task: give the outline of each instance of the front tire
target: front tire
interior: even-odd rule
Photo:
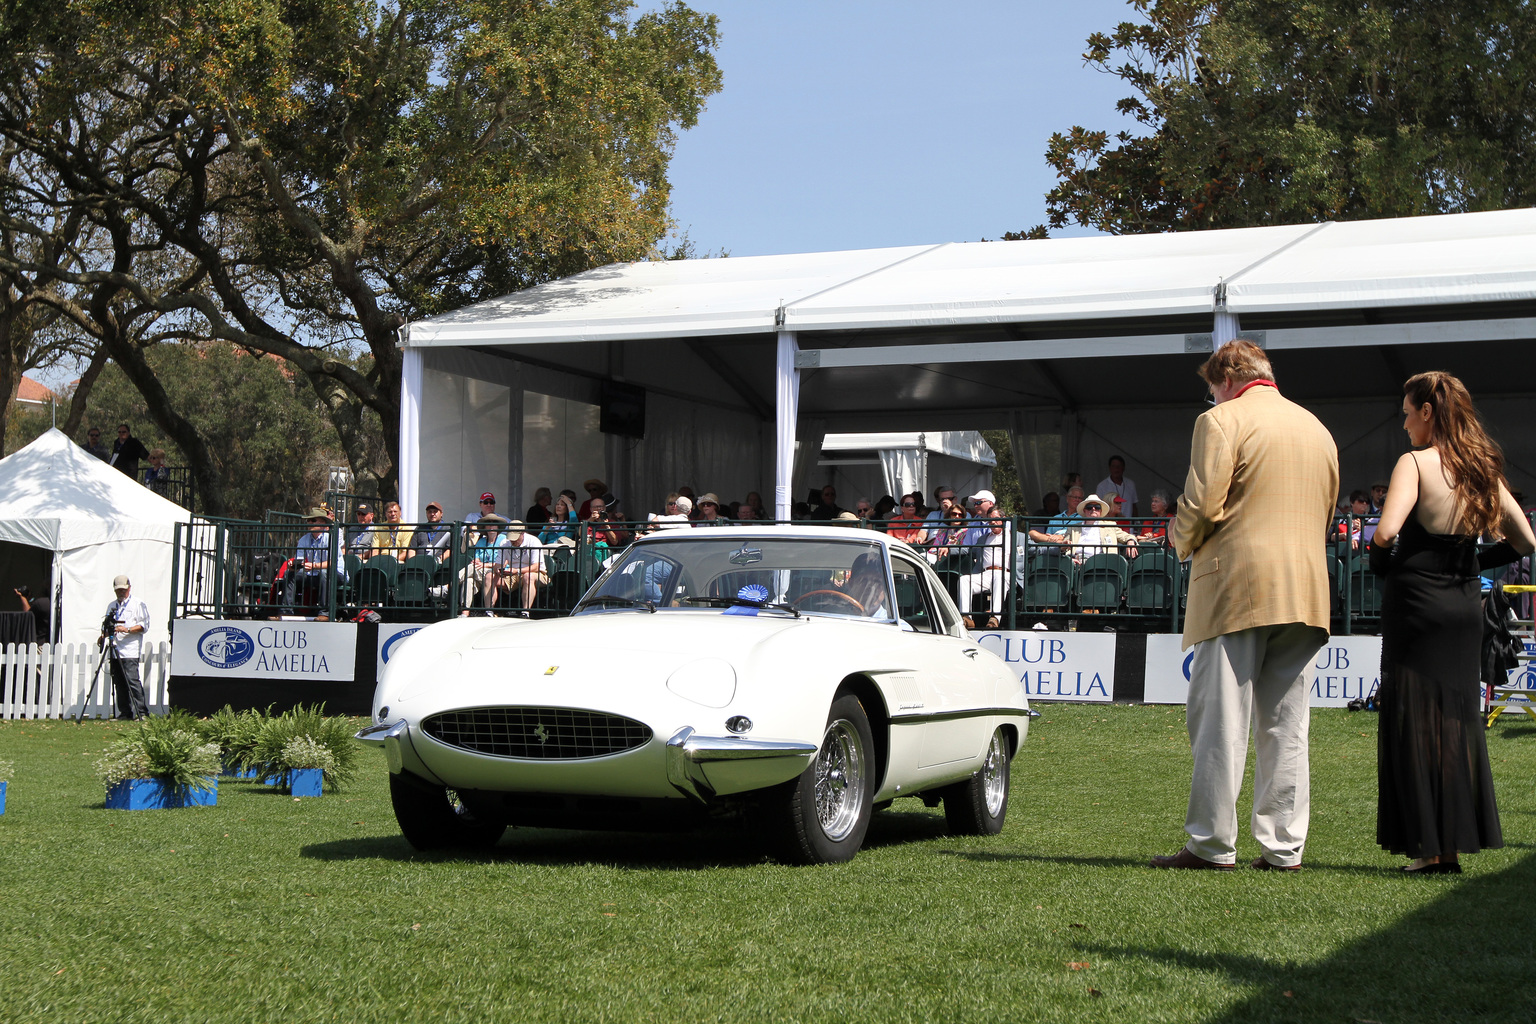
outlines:
[[[390,774],[390,795],[396,818],[407,841],[415,848],[422,851],[458,848],[489,848],[498,841],[507,827],[505,822],[478,819],[452,791],[409,773]]]
[[[952,835],[994,835],[1000,832],[1005,820],[1010,790],[1010,751],[1008,739],[1001,727],[992,734],[982,767],[967,780],[948,787],[943,791],[943,803],[948,827]]]
[[[876,783],[873,736],[866,713],[856,695],[844,694],[832,703],[820,751],[805,772],[775,795],[775,828],[781,860],[796,864],[840,863],[852,859],[862,846],[872,814],[873,798]]]

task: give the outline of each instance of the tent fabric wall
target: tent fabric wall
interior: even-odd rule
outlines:
[[[0,539],[53,552],[61,592],[58,611],[61,643],[90,644],[97,638],[103,614],[114,596],[111,584],[115,575],[126,574],[133,582],[133,595],[147,603],[151,617],[148,642],[168,640],[173,536],[176,522],[191,522],[191,514],[91,456],[55,428],[0,462]]]

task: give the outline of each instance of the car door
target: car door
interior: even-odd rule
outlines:
[[[976,757],[985,744],[985,722],[974,713],[990,694],[990,682],[980,681],[975,664],[981,648],[967,637],[955,636],[957,623],[948,622],[944,605],[933,596],[930,577],[917,564],[900,555],[892,555],[892,569],[899,617],[903,624],[902,637],[912,650],[920,707],[903,706],[894,715],[922,723],[918,768],[924,768]]]

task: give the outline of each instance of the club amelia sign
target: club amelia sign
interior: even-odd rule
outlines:
[[[186,619],[172,622],[172,674],[183,676],[330,680],[345,681],[354,678],[356,627],[353,623],[230,621]]]
[[[1002,658],[1025,686],[1026,695],[1032,700],[1055,700],[1081,702],[1109,702],[1113,700],[1116,639],[1115,634],[1033,631],[978,631],[970,634],[981,646]]]
[[[1380,638],[1372,636],[1330,637],[1327,644],[1319,650],[1308,673],[1310,705],[1314,707],[1345,707],[1352,700],[1370,697],[1378,687],[1381,644]],[[1146,703],[1186,703],[1194,650],[1180,651],[1181,638],[1175,634],[1147,636],[1145,687]]]

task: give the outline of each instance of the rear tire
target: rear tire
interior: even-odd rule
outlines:
[[[406,772],[390,775],[390,795],[396,818],[407,841],[415,848],[422,851],[458,848],[487,848],[495,845],[507,827],[505,822],[478,819],[453,791]]]
[[[1001,727],[994,732],[989,743],[982,768],[968,779],[945,788],[942,795],[948,830],[955,835],[994,835],[1000,832],[1005,821],[1010,790],[1010,758],[1008,738]]]
[[[874,791],[876,787],[873,733],[858,697],[845,693],[832,703],[820,750],[803,774],[771,796],[772,824],[781,860],[796,864],[840,863],[852,859],[862,846],[872,814]]]

